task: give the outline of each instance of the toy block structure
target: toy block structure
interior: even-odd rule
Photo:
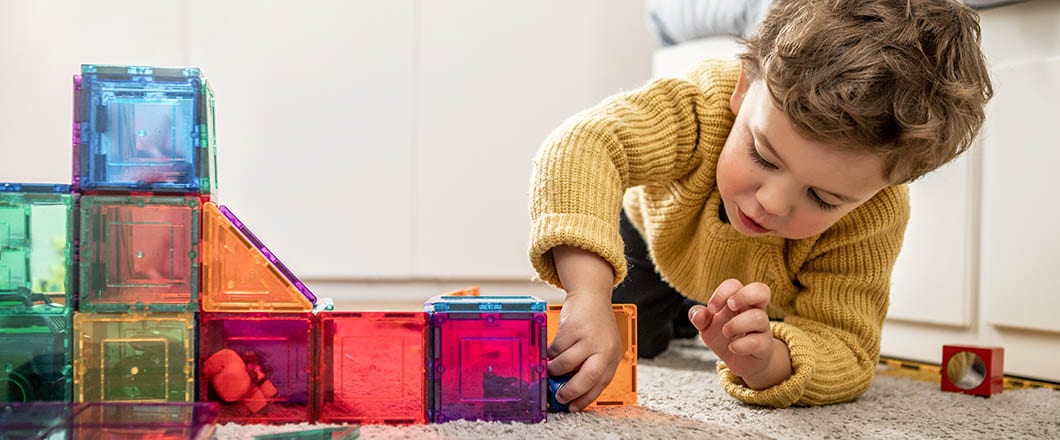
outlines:
[[[1004,349],[1000,347],[988,347],[961,345],[944,345],[942,354],[941,385],[941,391],[957,392],[986,397],[1003,392],[1004,378]]]
[[[620,336],[622,340],[623,354],[611,383],[603,390],[598,398],[586,407],[614,407],[635,406],[637,402],[637,309],[635,304],[613,304],[614,315]],[[547,342],[551,344],[556,335],[559,324],[560,313],[562,309],[562,304],[548,304],[547,309],[548,324],[547,331]]]
[[[147,438],[163,440],[198,439],[211,439],[214,431],[213,422],[217,415],[217,405],[213,403],[152,403],[106,402],[78,403],[64,402],[49,402],[29,404],[11,404],[0,406],[0,430],[6,438],[29,439],[135,439]]]
[[[195,321],[192,313],[77,313],[74,317],[74,402],[189,402],[194,400],[195,344]]]
[[[67,185],[0,183],[0,314],[69,314],[73,308],[76,268],[76,198]]]
[[[79,308],[80,312],[110,312],[117,313],[131,311],[183,312],[199,310],[199,252],[201,199],[196,195],[178,196],[86,195],[81,197],[80,272]]]
[[[72,372],[71,365],[72,356],[70,343],[71,313],[57,315],[24,313],[26,314],[0,314],[0,402],[67,401],[71,399]]]
[[[197,68],[163,68],[144,66],[110,66],[86,64],[81,66],[81,77],[74,79],[76,141],[73,184],[75,189],[86,193],[107,192],[131,192],[212,194],[216,188],[216,169],[213,113],[214,103],[212,90]]]
[[[531,296],[483,296],[476,286],[426,300],[423,311],[336,311],[328,298],[319,299],[229,208],[218,201],[213,92],[198,68],[86,65],[73,77],[72,185],[0,184],[0,403],[0,422],[0,438],[210,438],[212,422],[277,424],[311,422],[367,424],[414,424],[468,420],[536,423],[547,419],[549,400],[564,378],[548,378],[546,349],[552,329],[546,302]],[[614,380],[595,406],[623,406],[636,404],[636,308],[617,304],[614,312],[627,351]],[[298,434],[298,439],[357,435],[354,429],[316,429]]]
[[[532,296],[436,296],[425,302],[424,310],[431,315],[429,413],[431,421],[440,423],[458,419],[469,420],[539,422],[546,419],[547,366],[545,301]]]
[[[317,401],[318,421],[325,423],[389,424],[422,424],[427,422],[426,389],[427,378],[426,355],[428,329],[427,314],[420,312],[325,312],[316,315],[318,356],[315,363],[319,369]]]
[[[311,418],[311,396],[314,391],[315,379],[311,370],[313,318],[311,314],[289,313],[219,313],[201,312],[200,317],[199,373],[198,384],[199,400],[218,402],[220,406],[219,422],[256,423],[264,424],[309,422]]]
[[[317,298],[227,207],[208,202],[203,207],[202,304],[202,311],[209,312],[307,312],[312,311]]]

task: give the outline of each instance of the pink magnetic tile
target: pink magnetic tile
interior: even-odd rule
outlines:
[[[325,312],[318,315],[320,337],[317,364],[320,368],[319,421],[324,423],[391,424],[418,424],[426,422],[426,356],[427,314],[420,312]]]

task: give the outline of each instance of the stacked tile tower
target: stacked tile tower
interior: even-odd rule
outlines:
[[[214,193],[216,182],[212,120],[213,100],[211,90],[197,68],[169,69],[147,67],[83,65],[80,77],[74,77],[74,145],[72,191],[79,196],[79,220],[77,311],[73,320],[73,401],[185,402],[194,400],[196,315],[199,311],[200,287],[200,220],[203,203]]]
[[[304,422],[413,424],[461,419],[536,422],[546,419],[549,391],[545,347],[554,335],[560,309],[533,297],[494,297],[468,293],[436,296],[425,303],[423,312],[333,311],[329,300],[319,300],[228,207],[218,204],[213,92],[198,68],[83,65],[81,75],[74,77],[73,177],[70,185],[0,184],[0,387],[0,402],[49,401],[163,404],[167,402],[217,402],[219,422],[292,423]],[[615,311],[626,349],[617,377],[595,406],[636,405],[636,309],[616,304]]]

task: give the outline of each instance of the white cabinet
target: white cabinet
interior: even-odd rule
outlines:
[[[892,275],[892,292],[888,318],[892,321],[907,321],[952,326],[969,326],[973,322],[974,292],[977,284],[976,271],[979,257],[974,245],[978,242],[978,210],[976,186],[979,178],[980,148],[978,143],[956,160],[912,183],[910,187],[911,214],[902,249]]]
[[[1056,108],[1060,95],[1060,13],[1032,13],[1036,7],[1027,4],[1028,14],[1016,22],[1001,14],[986,21],[994,30],[1018,37],[1016,41],[1000,42],[986,34],[986,48],[992,57],[993,77],[997,88],[984,134],[981,265],[981,290],[984,297],[982,318],[986,323],[997,327],[1055,332],[1060,337],[1060,284],[1056,276],[1060,267],[1060,198],[1056,165],[1060,163],[1060,128],[1057,124]],[[1060,354],[1059,342],[1052,354]]]

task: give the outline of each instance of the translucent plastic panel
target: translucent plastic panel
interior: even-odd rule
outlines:
[[[78,405],[70,402],[19,402],[0,405],[0,433],[12,439],[70,439],[70,427],[73,416],[79,409]]]
[[[75,334],[74,387],[74,400],[79,402],[94,401],[180,402],[194,400],[194,315],[190,313],[178,314],[165,313],[129,314],[77,313],[74,318]]]
[[[211,438],[207,434],[213,431],[212,423],[217,418],[218,410],[217,404],[206,402],[158,403],[142,403],[138,404],[98,402],[84,404],[73,418],[71,424],[75,439],[106,439],[110,440],[129,439],[178,440],[200,438]]]
[[[296,423],[310,421],[309,403],[313,380],[310,373],[312,316],[308,314],[283,313],[269,314],[235,314],[202,312],[200,330],[199,399],[220,403],[220,422],[257,423]]]
[[[426,313],[368,312],[318,313],[319,345],[319,357],[316,363],[320,367],[319,421],[327,423],[350,423],[415,424],[426,423],[426,339],[428,327]]]
[[[18,313],[68,314],[73,295],[74,263],[74,246],[76,230],[75,196],[71,194],[69,185],[21,184],[0,183],[0,314]]]
[[[108,66],[82,65],[80,92],[75,98],[80,146],[76,184],[84,191],[106,190],[193,193],[210,193],[210,180],[213,176],[212,111],[213,100],[197,68],[179,68],[173,69],[136,66]]]
[[[29,313],[18,315],[0,315],[0,402],[58,401],[69,400],[71,395],[71,380],[70,315],[42,315]]]
[[[81,200],[82,205],[79,309],[84,312],[94,311],[117,312],[136,310],[167,311],[177,312],[198,310],[199,290],[199,251],[200,199],[196,197],[84,196]]]
[[[30,403],[5,405],[0,412],[0,432],[13,438],[22,439],[149,439],[167,440],[212,438],[218,405],[209,402],[167,403],[94,402],[88,403],[54,402],[36,402]]]
[[[29,301],[29,260],[30,254],[25,247],[0,249],[0,308],[21,312]]]
[[[600,395],[589,407],[635,406],[637,402],[637,310],[635,304],[613,304],[613,310],[623,347],[623,354],[611,383],[602,391]],[[550,345],[556,336],[562,304],[548,304],[548,320],[547,340]]]
[[[467,289],[463,291],[458,291],[456,295],[443,295],[432,297],[425,302],[425,312],[544,312],[547,304],[539,298],[532,296],[495,296],[477,295],[477,289]]]
[[[310,312],[316,298],[304,284],[250,232],[248,228],[224,207],[207,202],[203,209],[203,287],[202,310],[211,312],[286,311]]]
[[[539,422],[546,418],[546,371],[547,357],[545,352],[546,322],[545,313],[508,312],[504,313],[458,313],[432,313],[432,378],[430,407],[432,420],[439,423],[457,419],[499,421]]]

